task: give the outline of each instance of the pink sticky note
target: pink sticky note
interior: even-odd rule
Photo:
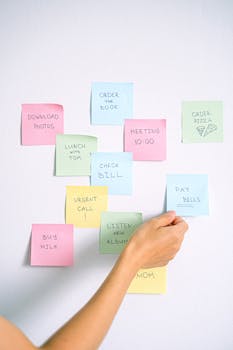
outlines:
[[[64,134],[63,105],[53,104],[22,104],[22,145],[51,145],[56,144],[56,134]]]
[[[158,160],[166,160],[166,119],[125,119],[124,140],[124,148],[125,152],[133,152],[133,160],[147,160],[151,161]]]
[[[32,224],[31,249],[31,265],[38,266],[69,266],[73,265],[73,224]]]

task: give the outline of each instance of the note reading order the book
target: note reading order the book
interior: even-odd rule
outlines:
[[[133,118],[133,83],[126,83],[104,82],[96,82],[92,84],[91,103],[91,123],[95,125],[122,125],[125,118]]]

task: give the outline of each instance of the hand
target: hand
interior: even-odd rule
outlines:
[[[180,217],[176,217],[176,214],[173,210],[158,217],[153,218],[139,227],[131,238],[126,247],[126,251],[130,251],[132,259],[138,268],[149,268],[167,265],[169,261],[173,259],[180,248],[181,245],[184,238],[184,235],[188,228],[187,223]]]

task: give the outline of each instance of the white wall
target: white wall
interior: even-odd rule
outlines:
[[[62,178],[53,176],[54,158],[54,146],[24,147],[20,145],[20,103],[53,102],[64,104],[65,113],[65,132],[70,133],[87,133],[99,136],[100,151],[122,151],[122,127],[94,127],[89,124],[90,87],[92,81],[134,81],[134,118],[167,118],[168,132],[168,160],[164,162],[134,162],[134,195],[130,197],[110,197],[108,209],[122,211],[141,210],[146,216],[161,213],[164,207],[165,177],[166,173],[209,173],[210,216],[189,219],[190,228],[180,253],[169,266],[168,277],[168,292],[165,296],[153,295],[127,295],[110,331],[102,345],[102,350],[134,349],[185,350],[208,349],[217,350],[229,350],[233,348],[233,338],[230,327],[232,320],[232,242],[232,216],[233,174],[232,159],[233,101],[232,97],[233,85],[233,2],[229,0],[160,0],[120,0],[116,1],[74,0],[6,0],[0,0],[0,119],[0,156],[1,162],[0,185],[1,232],[0,257],[0,312],[18,325],[36,344],[40,344],[82,306],[97,288],[113,264],[115,257],[98,255],[98,230],[75,230],[75,248],[76,262],[74,268],[31,268],[28,262],[31,223],[64,223],[65,188],[67,184],[88,184],[88,178]],[[181,144],[181,100],[224,100],[224,144]]]

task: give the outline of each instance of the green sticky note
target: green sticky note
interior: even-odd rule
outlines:
[[[143,223],[142,213],[132,212],[102,212],[101,216],[100,239],[100,253],[103,254],[109,253],[110,254],[117,254],[121,252],[131,236],[137,227]]]
[[[80,135],[68,135],[58,134],[56,137],[56,176],[83,176],[90,175],[91,169],[91,153],[97,151],[97,138],[92,136]]]
[[[185,143],[200,143],[219,142],[223,142],[223,103],[220,101],[184,101],[182,104],[182,141]]]

